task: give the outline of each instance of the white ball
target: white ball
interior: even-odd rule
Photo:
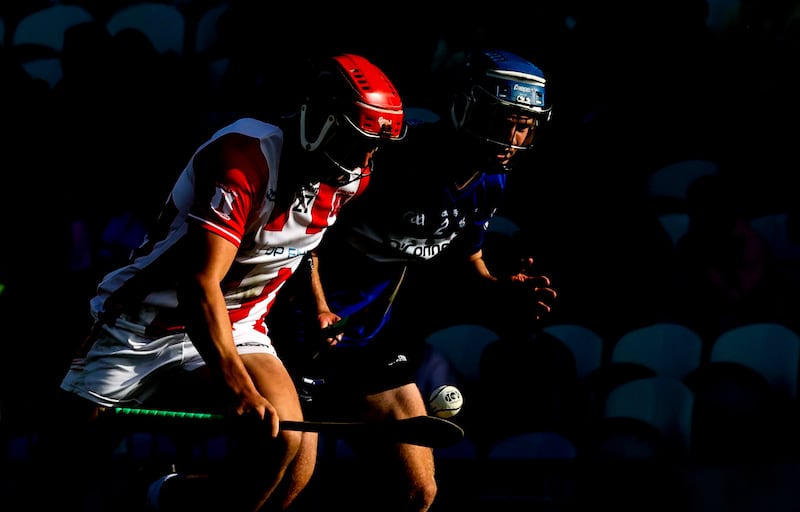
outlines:
[[[459,389],[451,385],[442,385],[435,389],[431,394],[428,401],[431,414],[443,418],[447,418],[456,415],[461,409],[463,405],[463,398]]]

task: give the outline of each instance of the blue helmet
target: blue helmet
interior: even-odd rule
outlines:
[[[536,129],[530,130],[530,134],[521,145],[511,145],[499,127],[511,116],[530,118],[535,129],[550,119],[552,108],[547,101],[546,90],[546,81],[543,73],[538,67],[519,56],[506,51],[491,49],[477,52],[467,59],[462,83],[451,106],[451,117],[455,128],[488,143],[520,149],[529,149],[532,145]]]

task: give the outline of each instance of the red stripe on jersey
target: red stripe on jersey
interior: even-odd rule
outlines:
[[[328,220],[331,216],[335,216],[341,208],[341,197],[335,193],[337,188],[321,183],[319,188],[319,192],[315,200],[312,205],[311,214],[311,219],[306,231],[308,234],[314,234],[323,231],[328,225]]]
[[[344,196],[336,193],[338,189],[329,185],[324,184],[320,184],[319,194],[312,206],[311,215],[311,222],[306,233],[313,234],[322,231],[330,225],[334,223],[340,212],[343,204],[348,201],[361,194],[365,189],[369,181],[369,170],[367,167],[365,171],[365,176],[358,180],[358,187],[355,194],[351,196]]]
[[[310,211],[311,217],[306,228],[306,234],[316,234],[323,231],[335,222],[343,204],[362,193],[367,187],[370,177],[367,175],[357,181],[357,188],[355,194],[339,193],[340,188],[320,182],[318,194],[314,198],[306,195],[295,200],[290,210],[283,210],[276,205],[265,227],[266,231],[283,231],[290,217],[290,211],[295,210],[302,213],[304,205],[311,204]],[[309,194],[309,191],[303,190],[299,194]]]
[[[229,316],[233,324],[237,323],[248,317],[253,307],[263,303],[266,298],[272,293],[277,291],[286,281],[292,274],[291,269],[285,267],[280,269],[275,279],[270,280],[268,284],[264,287],[258,298],[249,302],[244,304],[239,308],[229,311]],[[257,320],[257,322],[252,326],[253,330],[265,334],[267,330],[264,320],[271,307],[273,301],[268,301],[265,314]]]

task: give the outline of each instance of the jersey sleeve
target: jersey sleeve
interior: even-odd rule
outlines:
[[[195,200],[189,214],[189,219],[198,223],[205,229],[225,238],[239,248],[249,221],[261,204],[264,197],[270,171],[266,160],[261,152],[259,139],[236,133],[222,136],[202,149],[194,158],[195,188]]]
[[[482,249],[485,241],[489,223],[502,204],[506,190],[507,174],[483,174],[479,184],[470,192],[473,210],[470,222],[465,226],[454,242],[454,251],[460,251],[467,255],[471,255]]]

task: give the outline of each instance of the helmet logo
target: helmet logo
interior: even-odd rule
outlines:
[[[378,121],[379,129],[382,134],[387,132],[391,133],[392,124],[392,120],[384,117],[380,115],[377,120]]]
[[[514,91],[518,92],[514,99],[516,103],[521,104],[528,106],[531,106],[531,97],[532,87],[522,85],[516,82],[513,86]]]
[[[536,86],[530,86],[519,83],[514,83],[513,90],[519,93],[515,97],[515,103],[522,104],[528,106],[540,106],[544,105],[544,95],[542,89]]]

